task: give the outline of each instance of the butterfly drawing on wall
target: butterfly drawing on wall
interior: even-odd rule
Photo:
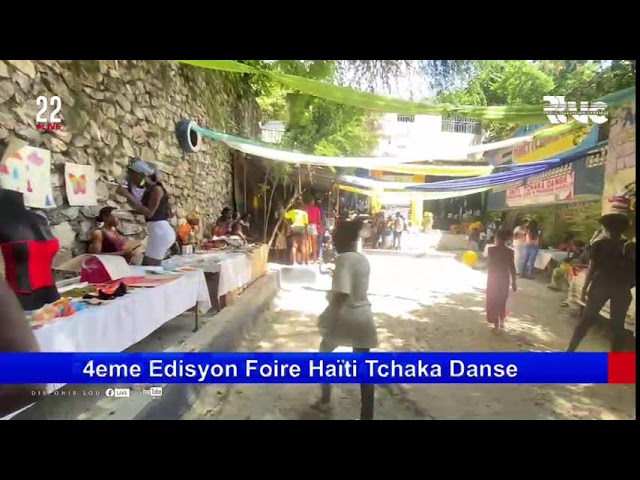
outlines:
[[[78,176],[74,174],[70,173],[68,176],[72,186],[74,194],[79,195],[83,195],[87,193],[87,178],[86,174],[82,174]]]

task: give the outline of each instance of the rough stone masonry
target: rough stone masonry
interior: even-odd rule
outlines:
[[[132,215],[123,198],[118,196],[105,180],[123,178],[129,156],[138,156],[159,166],[161,179],[166,187],[179,219],[191,211],[197,211],[209,222],[232,200],[232,152],[225,146],[205,139],[199,153],[185,154],[179,148],[175,133],[176,123],[184,118],[192,119],[200,125],[255,139],[259,133],[259,110],[250,89],[242,87],[243,79],[216,72],[205,73],[198,68],[160,61],[112,60],[102,61],[0,60],[0,156],[13,135],[27,141],[33,146],[52,151],[52,182],[56,208],[45,212],[61,245],[60,261],[85,251],[87,234],[93,227],[98,208],[108,205],[119,208],[124,232],[138,238],[145,237],[143,218]],[[94,165],[97,170],[98,207],[70,207],[66,201],[63,174],[65,162]],[[61,96],[63,126],[61,130],[44,132],[36,130],[36,97]]]

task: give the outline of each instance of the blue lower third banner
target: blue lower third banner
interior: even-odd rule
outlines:
[[[113,383],[130,384],[200,383],[204,384],[325,383],[373,383],[378,384],[401,383],[425,383],[556,384],[608,383],[608,355],[604,353],[371,353],[367,354],[335,353],[139,353],[132,354],[77,353],[13,353],[0,355],[0,384],[33,384],[52,383],[85,384]]]

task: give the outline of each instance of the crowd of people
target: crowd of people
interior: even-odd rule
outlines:
[[[275,209],[276,230],[275,247],[279,261],[284,261],[288,258],[290,265],[296,265],[301,264],[306,265],[318,263],[322,258],[323,248],[327,231],[326,220],[327,216],[320,200],[307,195],[304,199],[299,197],[295,199],[291,208],[287,212],[280,201]]]
[[[207,238],[215,243],[232,237],[246,244],[251,242],[250,227],[250,214],[235,212],[229,207],[225,207],[210,228],[203,228],[200,216],[195,213],[188,214],[185,219],[179,221],[177,228],[172,227],[171,221],[175,216],[168,193],[160,181],[156,168],[149,163],[137,158],[131,158],[128,166],[126,184],[118,186],[116,193],[125,197],[133,212],[145,216],[148,238],[144,254],[140,253],[141,242],[129,241],[119,231],[118,219],[114,213],[116,208],[108,206],[101,209],[96,219],[96,225],[89,238],[88,252],[94,254],[114,255],[121,256],[130,264],[143,265],[160,265],[170,252],[179,253],[182,247],[195,245],[199,241]]]
[[[401,212],[397,211],[394,216],[387,216],[384,210],[382,210],[376,214],[373,222],[372,229],[374,237],[372,248],[377,249],[385,247],[385,238],[392,237],[391,248],[399,251],[402,247],[402,240],[404,233],[408,231],[409,224]]]
[[[632,290],[636,284],[636,240],[623,237],[631,225],[626,209],[601,216],[600,221],[601,227],[593,236],[588,245],[568,236],[558,249],[566,252],[566,256],[552,272],[549,288],[562,291],[569,281],[569,272],[578,269],[586,270],[586,276],[580,295],[580,301],[583,305],[579,321],[567,348],[568,353],[577,349],[589,330],[596,323],[605,304],[609,302],[609,314],[612,327],[611,352],[622,351],[625,345],[625,324],[628,311],[632,301]],[[488,248],[486,303],[487,320],[496,329],[503,328],[507,312],[506,305],[510,290],[517,292],[517,277],[531,278],[542,235],[540,228],[535,220],[521,220],[513,231],[503,227],[497,231],[494,244]],[[625,203],[623,198],[618,202]]]

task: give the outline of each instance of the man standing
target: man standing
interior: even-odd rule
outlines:
[[[406,222],[401,213],[402,212],[397,211],[393,226],[393,246],[395,250],[401,250],[401,242],[403,233],[407,228]]]
[[[628,205],[623,197],[612,201],[616,213],[610,213],[601,217],[600,222],[604,229],[608,234],[608,238],[603,238],[595,242],[591,246],[589,269],[582,292],[582,300],[585,304],[581,320],[575,329],[567,351],[574,352],[578,347],[592,325],[596,322],[600,312],[606,303],[610,302],[609,314],[613,329],[613,335],[611,343],[611,351],[615,352],[622,351],[624,347],[625,327],[625,322],[628,309],[632,301],[631,291],[636,282],[636,254],[635,243],[625,240],[622,235],[631,226],[623,207]]]
[[[525,237],[526,229],[528,225],[528,219],[522,219],[524,220],[516,221],[517,225],[513,232],[513,245],[515,252],[515,257],[516,273],[521,276],[522,272],[522,262],[524,258],[525,241]]]
[[[291,265],[297,265],[297,254],[300,250],[302,264],[308,265],[307,234],[307,228],[309,221],[308,216],[301,199],[299,197],[295,202],[292,209],[285,214],[285,219],[290,225],[290,229],[292,242],[291,251]]]

